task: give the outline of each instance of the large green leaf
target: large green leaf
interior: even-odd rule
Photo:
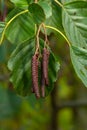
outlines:
[[[40,24],[45,21],[46,15],[45,17],[45,13],[43,9],[39,4],[33,3],[29,5],[29,10],[33,18],[35,23],[38,24]]]
[[[70,53],[72,62],[75,70],[78,76],[82,81],[87,88],[87,50],[83,49],[79,47],[73,46],[71,46],[70,49]]]
[[[8,68],[12,71],[11,80],[12,81],[17,92],[19,94],[23,96],[29,95],[31,92],[32,83],[31,72],[31,59],[34,54],[35,50],[35,40],[33,39],[31,39],[17,46],[17,47],[13,53],[12,54],[8,63]],[[57,60],[51,51],[50,49],[50,51],[51,55],[50,53],[49,66],[49,82],[50,80],[49,85],[50,86],[46,87],[46,94],[47,96],[50,91],[51,91],[53,87],[53,83],[56,81],[57,77],[57,73],[59,69],[59,64]],[[40,43],[42,49],[43,47],[44,41],[40,40]],[[42,72],[38,72],[40,73]],[[38,74],[40,75],[42,74]]]
[[[72,44],[77,45],[75,46],[83,47],[87,48],[87,1],[76,1],[68,3],[63,6],[63,16],[62,18],[63,22],[63,26],[65,30],[67,36]]]
[[[18,44],[24,41],[29,39],[30,38],[35,35],[35,25],[29,13],[28,12],[24,14],[22,14],[13,20],[8,27],[6,31],[6,36],[8,40],[12,43],[16,44],[17,43]],[[17,8],[16,8],[11,12],[10,13],[7,18],[7,21],[5,22],[7,22],[16,14],[22,11]]]

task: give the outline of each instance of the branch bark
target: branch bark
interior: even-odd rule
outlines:
[[[70,101],[62,103],[57,106],[56,105],[56,110],[67,108],[75,108],[73,107],[77,108],[82,107],[87,107],[87,101],[82,101],[84,100],[80,101],[79,100],[75,101]]]
[[[6,75],[0,75],[0,81],[4,81],[3,82],[7,80],[8,80],[10,75],[8,74],[4,74]]]
[[[50,126],[51,126],[50,130],[58,130],[59,129],[58,126],[58,118],[57,120],[58,116],[59,111],[58,113],[59,109],[57,106],[58,96],[57,98],[58,93],[57,88],[57,82],[56,82],[53,90],[51,94],[51,121]]]

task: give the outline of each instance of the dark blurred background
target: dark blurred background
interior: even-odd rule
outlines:
[[[9,77],[10,73],[7,67],[7,63],[9,56],[13,50],[14,46],[9,43],[9,41],[4,41],[4,44],[0,46],[0,130],[87,130],[87,90],[81,82],[75,73],[75,72],[71,63],[69,52],[69,48],[64,40],[59,34],[54,35],[52,32],[49,36],[50,45],[53,51],[58,58],[60,62],[61,65],[60,70],[58,74],[58,79],[56,83],[54,84],[54,88],[51,94],[47,97],[45,99],[37,100],[36,99],[33,95],[25,98],[18,96],[15,92],[12,85],[9,81]],[[5,0],[0,0],[0,20],[3,22],[7,13],[7,9],[8,7],[8,12],[12,7],[9,1]]]

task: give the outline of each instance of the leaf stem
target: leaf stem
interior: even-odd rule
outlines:
[[[35,3],[39,2],[37,1],[39,0],[35,0]]]
[[[59,1],[55,0],[54,0],[59,6],[63,8],[63,6]]]
[[[40,48],[39,45],[39,35],[42,24],[40,24],[37,31],[36,38],[36,49],[35,54],[37,54]]]
[[[45,27],[53,30],[57,32],[61,35],[63,36],[63,37],[67,42],[70,47],[70,43],[66,36],[59,30],[56,28],[51,26],[45,25]]]
[[[47,44],[49,44],[46,32],[46,28],[44,23],[43,22],[42,26],[44,30],[45,40],[44,48],[45,46],[46,48]]]
[[[6,25],[2,33],[2,35],[0,41],[0,46],[3,41],[6,30],[12,21],[16,18],[22,14],[29,12],[27,11],[29,10],[26,10],[22,11],[9,20]]]

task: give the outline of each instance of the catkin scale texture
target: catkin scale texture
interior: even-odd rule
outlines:
[[[47,57],[47,75],[45,81],[46,85],[49,85],[48,72],[48,70],[49,58],[50,53],[47,49],[46,53]]]
[[[45,97],[45,81],[43,73],[43,63],[41,66],[42,70],[41,77],[41,96],[44,97]]]
[[[41,96],[44,97],[45,97],[45,80],[46,79],[42,78],[41,89]]]
[[[49,58],[49,54],[50,54],[48,50],[45,48],[43,49],[42,60],[42,67],[41,65],[42,70],[41,81],[41,96],[44,97],[45,97],[45,86],[49,84],[48,77],[48,68]]]
[[[48,77],[48,68],[49,58],[49,54],[50,54],[48,50],[45,48],[43,50],[43,58],[42,59],[43,65],[42,69],[43,67],[43,73],[45,81],[45,84],[48,85],[49,84]]]
[[[39,98],[40,98],[40,96],[38,84],[38,55],[36,53],[32,58],[32,82],[33,86],[32,89],[35,94],[36,97]]]

